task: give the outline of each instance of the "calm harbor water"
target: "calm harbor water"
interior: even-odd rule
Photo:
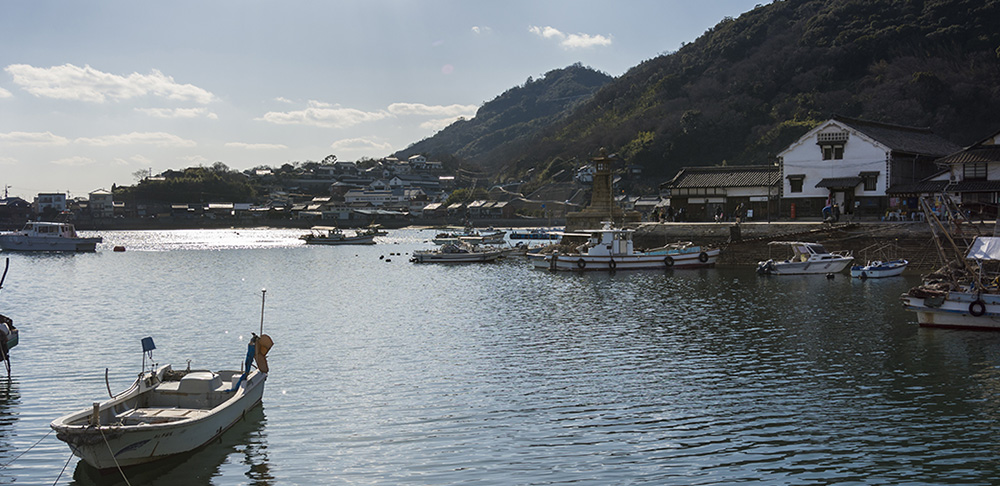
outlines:
[[[218,441],[186,457],[127,474],[132,485],[497,484],[730,484],[749,481],[776,484],[993,484],[1000,473],[1000,334],[919,329],[897,297],[916,282],[915,276],[862,282],[844,277],[760,277],[750,267],[664,272],[553,274],[515,258],[489,265],[442,266],[409,264],[408,253],[429,246],[432,231],[399,230],[370,247],[318,247],[301,245],[294,230],[108,231],[98,253],[72,255],[10,254],[10,271],[0,297],[0,312],[16,320],[22,341],[12,354],[13,379],[0,382],[0,484],[114,484],[121,477],[96,475],[48,431],[51,419],[106,397],[105,367],[114,393],[128,386],[142,365],[140,338],[155,338],[154,361],[179,367],[239,369],[248,336],[260,327],[260,289],[267,288],[264,330],[275,339],[263,405]]]

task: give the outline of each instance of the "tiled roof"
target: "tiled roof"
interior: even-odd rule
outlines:
[[[937,161],[939,163],[956,164],[977,163],[1000,162],[1000,146],[990,145],[984,146],[974,146],[968,149],[947,156]]]
[[[780,173],[777,166],[733,166],[729,167],[683,167],[670,182],[664,184],[665,187],[674,188],[741,187],[753,187],[772,186],[778,184]]]
[[[851,127],[860,132],[885,145],[894,151],[915,154],[930,155],[939,157],[953,153],[961,149],[961,147],[936,135],[928,128],[907,127],[835,116],[835,120]]]
[[[862,177],[840,177],[838,178],[824,178],[814,186],[818,188],[822,187],[827,188],[854,188],[862,182]]]

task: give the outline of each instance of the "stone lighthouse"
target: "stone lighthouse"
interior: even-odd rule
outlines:
[[[614,203],[612,185],[613,181],[612,168],[613,157],[607,156],[606,150],[602,148],[597,156],[591,159],[595,171],[593,177],[591,200],[590,204],[583,211],[567,213],[567,231],[591,229],[598,229],[603,226],[603,222],[610,221],[617,226],[622,226],[628,222],[638,222],[641,218],[639,214],[634,212],[626,213]]]

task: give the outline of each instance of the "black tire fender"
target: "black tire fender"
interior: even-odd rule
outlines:
[[[978,299],[969,304],[969,312],[972,316],[979,317],[985,314],[986,310],[985,303],[980,299]]]

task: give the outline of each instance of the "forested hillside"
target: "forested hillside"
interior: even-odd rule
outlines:
[[[491,158],[491,154],[506,146],[522,146],[526,141],[569,114],[571,110],[590,98],[601,87],[612,81],[611,76],[577,64],[563,69],[552,70],[539,79],[528,78],[524,85],[512,88],[480,107],[474,119],[457,121],[430,138],[423,140],[394,155],[401,158],[418,153],[440,159],[450,154],[470,162],[478,162]]]
[[[726,19],[676,52],[645,61],[601,89],[567,116],[545,124],[523,120],[534,132],[517,131],[518,144],[490,143],[490,150],[455,152],[492,170],[501,178],[524,178],[530,169],[592,156],[601,146],[617,153],[622,160],[641,165],[650,178],[667,178],[682,166],[769,163],[777,153],[817,123],[835,114],[909,126],[924,126],[962,146],[987,136],[1000,125],[1000,0],[787,0],[759,6],[735,19]],[[449,145],[469,149],[459,139]],[[436,136],[421,143],[431,147]],[[473,136],[464,141],[477,144]]]

